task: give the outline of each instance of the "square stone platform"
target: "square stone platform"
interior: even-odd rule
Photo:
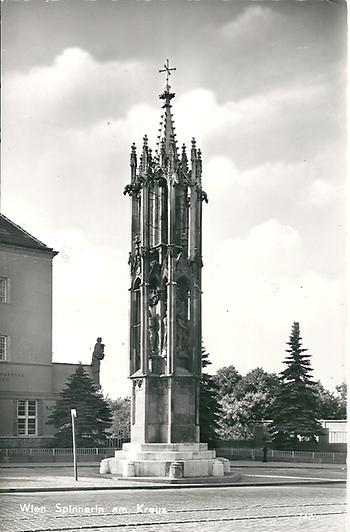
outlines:
[[[115,451],[115,456],[101,461],[100,470],[100,474],[110,473],[122,477],[163,477],[174,478],[223,477],[225,472],[229,472],[229,467],[228,460],[216,458],[215,450],[208,450],[207,443],[174,443],[170,444],[156,443],[139,444],[125,443],[121,451]]]

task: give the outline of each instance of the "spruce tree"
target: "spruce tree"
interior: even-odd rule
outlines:
[[[200,441],[207,443],[209,447],[214,447],[217,437],[217,431],[219,426],[219,422],[222,412],[218,397],[219,393],[219,388],[215,381],[215,377],[203,371],[200,383],[200,403],[199,410],[200,432]],[[212,363],[209,359],[209,355],[202,346],[202,368],[205,368]]]
[[[301,441],[316,442],[316,436],[321,432],[321,427],[317,419],[318,404],[314,386],[315,384],[311,377],[312,370],[310,360],[311,355],[306,354],[307,349],[302,348],[302,340],[298,321],[294,322],[286,351],[288,353],[283,363],[287,366],[280,374],[280,389],[271,410],[272,422],[269,427],[273,442],[278,446],[286,448],[298,447]]]
[[[80,364],[72,375],[67,379],[66,386],[60,394],[60,397],[49,417],[48,424],[52,424],[56,429],[54,441],[54,445],[58,447],[71,447],[72,443],[71,408],[75,408],[77,412],[77,416],[75,422],[77,447],[96,447],[105,445],[107,434],[112,422],[112,416],[110,406],[103,397],[102,393],[97,387]]]

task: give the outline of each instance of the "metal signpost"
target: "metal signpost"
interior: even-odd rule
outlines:
[[[76,481],[78,481],[77,460],[76,446],[75,429],[75,419],[77,416],[76,409],[71,409],[72,429],[73,449],[73,458],[74,476]]]

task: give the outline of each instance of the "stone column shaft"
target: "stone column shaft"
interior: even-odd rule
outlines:
[[[175,221],[174,218],[175,196],[175,189],[173,185],[169,183],[168,220],[168,274],[167,307],[167,374],[170,375],[174,373],[175,367],[175,342],[176,326],[175,322],[176,316],[176,283],[174,277],[174,228]]]
[[[135,355],[134,342],[135,344],[134,335],[134,330],[132,316],[134,311],[133,307],[134,303],[133,302],[133,289],[132,286],[129,290],[129,310],[128,315],[130,327],[129,336],[129,367],[130,375],[132,375],[135,371]]]
[[[149,241],[149,190],[147,186],[142,189],[141,209],[142,223],[142,227],[141,244],[143,252],[142,263],[141,301],[141,371],[144,375],[148,373],[149,340],[149,285],[148,281],[149,271],[148,257]]]

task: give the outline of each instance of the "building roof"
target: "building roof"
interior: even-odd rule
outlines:
[[[41,251],[50,252],[56,255],[57,253],[51,248],[47,246],[42,242],[17,225],[2,214],[0,214],[0,244],[17,247]]]

